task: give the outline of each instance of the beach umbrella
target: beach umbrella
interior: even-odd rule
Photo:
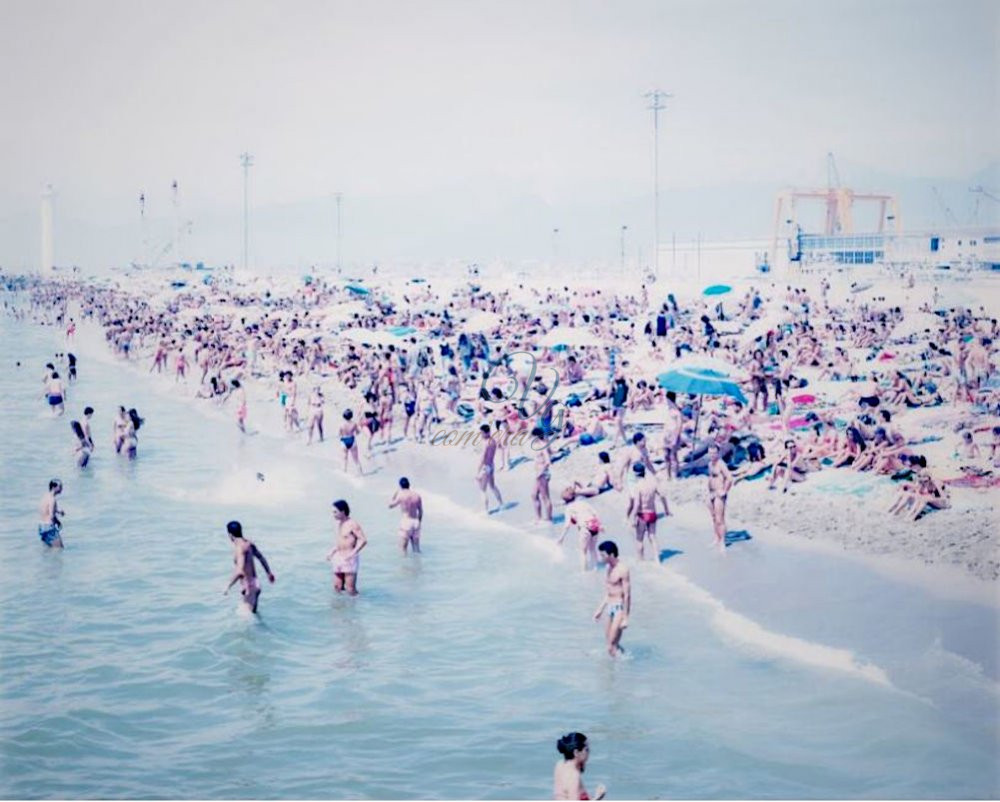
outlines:
[[[585,329],[578,328],[558,327],[549,331],[538,340],[539,345],[552,348],[560,346],[569,347],[598,347],[606,345],[600,338]]]
[[[373,330],[358,328],[350,328],[342,331],[340,334],[343,339],[353,342],[366,345],[399,345],[399,338],[384,330]]]
[[[733,381],[744,381],[743,371],[734,364],[719,357],[712,356],[706,353],[692,353],[675,360],[669,366],[669,370],[683,370],[688,369],[713,371]]]
[[[370,294],[370,290],[364,287],[356,285],[347,285],[346,289],[355,294],[360,295],[366,295]]]
[[[903,339],[915,334],[919,334],[927,330],[937,332],[943,325],[943,320],[936,315],[924,312],[906,313],[904,318],[893,330],[891,335],[893,339]]]
[[[699,395],[728,396],[733,398],[741,403],[746,404],[747,400],[736,382],[719,371],[703,368],[683,367],[674,369],[661,374],[657,378],[658,383],[661,388],[679,393]]]
[[[714,285],[711,285],[705,288],[702,294],[706,296],[715,296],[727,294],[732,290],[731,286],[722,284],[718,284]]]
[[[406,337],[416,332],[416,328],[409,326],[395,326],[388,329],[389,333],[398,338]]]
[[[459,324],[459,329],[469,332],[483,332],[492,331],[501,325],[501,317],[496,313],[484,310],[473,310],[468,315],[463,322]]]
[[[705,368],[681,367],[660,374],[657,378],[658,383],[661,388],[679,393],[699,395],[727,396],[731,397],[745,405],[747,400],[736,382],[721,372]]]

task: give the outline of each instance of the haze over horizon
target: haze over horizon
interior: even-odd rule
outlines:
[[[0,9],[0,63],[7,78],[0,92],[8,123],[0,132],[0,266],[37,265],[39,195],[48,182],[56,187],[56,257],[58,264],[107,264],[142,259],[138,196],[145,193],[150,226],[147,259],[170,234],[172,180],[179,183],[182,218],[193,222],[182,256],[211,263],[239,263],[242,240],[242,150],[251,151],[252,261],[260,264],[331,262],[336,252],[334,192],[343,192],[343,261],[539,259],[615,260],[624,224],[630,260],[652,244],[652,124],[643,93],[657,87],[673,94],[660,118],[661,242],[677,237],[768,236],[775,190],[786,185],[826,185],[826,152],[834,152],[844,186],[899,193],[905,226],[998,221],[997,204],[969,196],[969,185],[996,183],[1000,174],[998,65],[1000,6],[991,2],[768,2],[488,3],[171,3],[55,3],[6,2]]]

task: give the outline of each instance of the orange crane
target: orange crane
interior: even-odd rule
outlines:
[[[896,234],[901,232],[901,221],[898,214],[898,204],[895,195],[874,193],[858,193],[851,189],[842,187],[833,154],[827,153],[827,187],[811,189],[787,189],[779,192],[776,199],[774,233],[772,247],[772,264],[775,260],[783,216],[783,211],[787,210],[786,225],[794,221],[796,204],[801,200],[821,200],[826,202],[826,219],[823,233],[828,236],[847,235],[854,233],[852,212],[855,201],[876,201],[880,203],[878,233],[884,233],[886,221],[893,221]]]

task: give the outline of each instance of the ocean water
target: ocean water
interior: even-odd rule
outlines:
[[[0,319],[0,448],[0,540],[5,570],[0,590],[0,795],[5,797],[548,798],[557,737],[570,730],[585,731],[593,742],[587,784],[606,783],[611,797],[992,798],[999,794],[996,608],[941,600],[848,563],[747,542],[719,567],[703,547],[677,533],[681,557],[633,569],[634,609],[623,661],[605,657],[601,627],[590,620],[601,593],[601,578],[577,572],[574,552],[553,547],[550,533],[527,526],[526,498],[498,520],[484,518],[463,458],[422,476],[412,459],[405,469],[426,494],[425,555],[403,559],[395,548],[396,513],[385,508],[397,470],[385,467],[364,484],[337,471],[335,448],[238,435],[230,411],[204,414],[162,377],[146,377],[99,354],[84,354],[65,418],[54,419],[40,396],[43,364],[66,347],[57,331]],[[221,596],[232,567],[225,522],[238,518],[272,564],[278,582],[265,586],[257,621],[238,613],[235,595]],[[371,540],[363,553],[358,599],[335,598],[324,556],[332,541],[331,499],[346,497]],[[65,552],[44,550],[35,534],[36,504],[54,475],[64,481]],[[110,420],[117,405],[136,406],[145,420],[135,464],[113,455]],[[75,469],[69,421],[94,405],[97,451],[88,469]]]

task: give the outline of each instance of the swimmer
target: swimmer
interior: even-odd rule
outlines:
[[[63,489],[61,481],[57,479],[50,480],[48,491],[41,501],[39,514],[38,535],[42,542],[47,546],[53,548],[65,548],[61,538],[62,518],[65,514],[64,510],[59,507],[56,497],[61,494]]]
[[[399,479],[399,488],[394,494],[389,504],[389,508],[400,507],[402,515],[399,528],[400,548],[403,554],[407,553],[408,546],[412,546],[413,553],[420,553],[420,539],[423,513],[422,500],[419,494],[410,488],[409,478],[403,477]]]
[[[590,753],[586,736],[578,732],[572,732],[561,737],[557,743],[557,749],[564,758],[556,763],[554,774],[554,800],[591,800],[582,782],[582,778]],[[593,800],[602,800],[606,793],[605,786],[598,784]]]
[[[338,532],[333,549],[327,554],[325,559],[331,562],[333,574],[333,588],[338,594],[345,591],[352,596],[358,595],[357,584],[357,577],[359,566],[359,553],[367,544],[367,539],[358,523],[350,517],[350,509],[348,503],[341,499],[333,502],[333,514],[338,526]]]
[[[64,387],[57,372],[53,371],[47,380],[44,395],[55,416],[61,416],[65,411],[64,399],[66,395]]]
[[[84,420],[82,425],[88,446],[92,453],[95,449],[95,446],[92,434],[91,425],[91,420],[95,410],[90,405],[84,408]]]
[[[622,634],[628,625],[631,608],[630,574],[628,568],[620,561],[616,544],[609,540],[601,543],[598,549],[608,567],[606,578],[605,594],[600,605],[594,613],[594,620],[598,622],[607,608],[608,617],[605,629],[606,640],[609,654],[613,657],[625,652],[620,645]]]
[[[228,595],[229,591],[236,582],[241,582],[242,588],[243,603],[250,612],[256,614],[261,589],[255,568],[254,560],[259,561],[271,583],[275,583],[275,577],[263,555],[253,542],[244,538],[241,525],[238,521],[232,521],[227,524],[227,531],[234,548],[233,559],[235,567],[233,575],[223,594]]]
[[[83,427],[79,421],[71,421],[71,428],[77,439],[77,443],[74,452],[77,456],[77,463],[78,467],[83,468],[87,466],[92,452],[92,448]]]

